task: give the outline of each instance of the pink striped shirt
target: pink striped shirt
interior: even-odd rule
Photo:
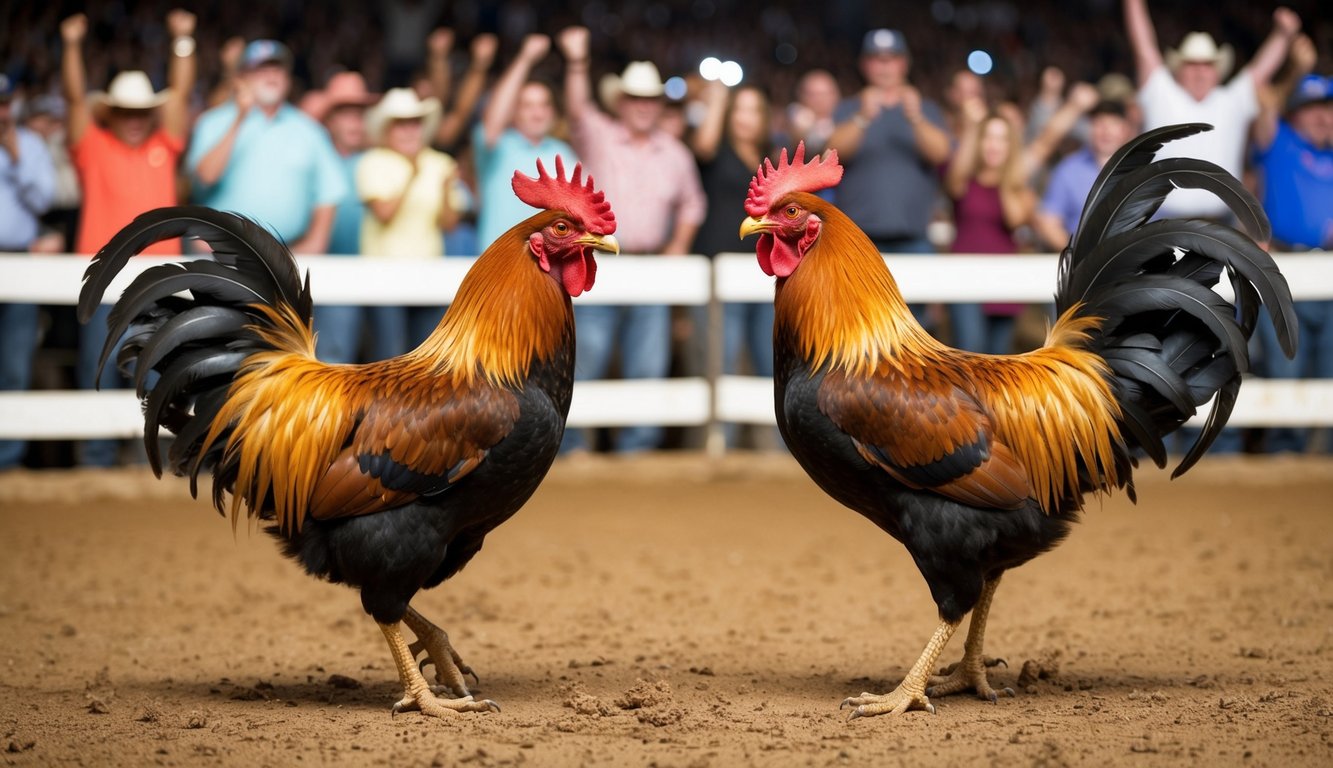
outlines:
[[[586,170],[592,173],[598,188],[603,190],[614,211],[617,223],[616,236],[626,253],[660,253],[678,225],[700,225],[705,218],[707,201],[693,156],[684,144],[661,131],[655,131],[642,141],[634,140],[624,125],[590,106],[573,126],[572,143]]]

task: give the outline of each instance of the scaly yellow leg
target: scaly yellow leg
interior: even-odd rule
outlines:
[[[963,691],[975,691],[979,698],[995,703],[1000,695],[989,684],[986,668],[1006,663],[1001,659],[986,659],[982,653],[986,623],[992,599],[999,582],[998,577],[987,582],[973,610],[965,645],[965,652],[962,660],[944,670],[944,676],[932,677],[926,694],[933,697],[947,695]],[[1010,697],[1015,696],[1014,689],[1007,687],[1001,692]]]
[[[492,700],[477,701],[470,696],[455,699],[440,699],[433,692],[417,666],[414,658],[402,636],[399,623],[389,624],[378,624],[386,638],[404,689],[404,697],[393,706],[394,715],[403,711],[418,710],[428,716],[443,717],[452,712],[481,712],[493,709],[499,711],[499,706]]]
[[[896,689],[886,695],[863,693],[857,697],[849,697],[842,702],[839,708],[854,707],[849,719],[884,714],[899,714],[914,709],[923,709],[933,714],[935,710],[925,692],[927,680],[940,654],[955,631],[960,622],[941,621],[919,658]]]
[[[435,677],[437,685],[430,687],[435,694],[446,693],[465,697],[471,695],[464,675],[471,675],[476,683],[480,680],[451,645],[447,633],[409,606],[403,620],[417,637],[417,641],[408,646],[415,660],[424,649],[428,658],[422,661],[418,668],[422,668],[428,662],[435,667]]]

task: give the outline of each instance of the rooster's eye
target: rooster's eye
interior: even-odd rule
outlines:
[[[790,206],[785,209],[784,213],[787,217],[793,219],[797,217],[799,211],[796,206]]]
[[[566,223],[562,222],[558,222],[554,225],[553,229],[556,234],[562,236],[567,235],[570,229]]]

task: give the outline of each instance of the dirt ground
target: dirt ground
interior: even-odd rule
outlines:
[[[528,507],[494,534],[466,572],[415,603],[445,628],[502,712],[436,720],[388,711],[400,692],[383,638],[349,589],[313,581],[279,556],[267,535],[232,529],[176,481],[158,482],[144,471],[12,473],[0,476],[0,760],[9,765],[642,765],[675,766],[792,765],[1331,765],[1333,756],[1333,461],[1211,458],[1179,482],[1143,471],[1137,508],[1120,496],[1092,508],[1064,546],[1007,576],[995,600],[986,651],[1009,661],[992,679],[1020,692],[993,705],[963,695],[936,699],[938,712],[847,721],[838,701],[862,691],[889,691],[913,661],[936,623],[927,589],[902,548],[856,515],[826,499],[785,456],[659,457],[631,460],[593,458],[559,465]],[[961,632],[943,659],[961,655]]]

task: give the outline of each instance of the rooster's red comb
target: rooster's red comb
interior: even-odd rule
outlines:
[[[776,167],[766,158],[751,183],[744,208],[749,215],[757,217],[767,213],[773,204],[789,193],[795,191],[812,193],[838,184],[843,174],[843,168],[838,162],[836,150],[829,150],[824,157],[815,157],[808,163],[804,161],[805,148],[802,140],[789,163],[786,148],[781,151],[779,162]]]
[[[578,220],[588,232],[598,235],[608,235],[614,233],[616,226],[614,215],[602,192],[596,191],[590,174],[583,183],[581,164],[576,164],[571,177],[567,181],[562,157],[557,155],[555,161],[556,174],[553,178],[547,172],[541,160],[537,161],[538,178],[533,179],[516,170],[512,180],[512,186],[518,198],[529,205],[540,209],[565,211]]]

